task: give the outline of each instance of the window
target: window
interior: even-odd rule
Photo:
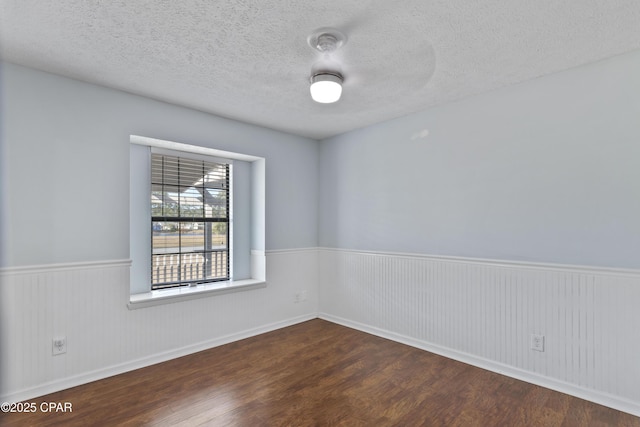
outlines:
[[[184,157],[180,154],[170,155],[165,153],[151,152],[151,222],[152,226],[151,239],[151,290],[182,286],[186,286],[230,279],[230,164],[196,157]]]
[[[265,228],[265,159],[261,157],[171,141],[131,135],[129,174],[130,234],[129,246],[131,262],[129,308],[134,309],[259,288],[266,286]]]

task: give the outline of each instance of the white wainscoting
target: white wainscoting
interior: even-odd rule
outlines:
[[[129,260],[8,268],[0,271],[0,401],[15,401],[27,399],[237,340],[317,317],[318,309],[317,284],[317,248],[266,252],[267,284],[265,288],[207,297],[129,311]],[[52,337],[67,336],[67,353],[52,356]],[[306,290],[306,300],[295,302],[295,294]]]
[[[635,271],[384,253],[312,248],[266,252],[268,287],[129,311],[129,260],[0,269],[0,401],[14,401],[27,399],[262,333],[319,316],[326,319],[537,384],[640,415],[640,272]],[[63,335],[67,337],[67,354],[52,357],[52,338]],[[529,350],[530,333],[545,335],[545,352]],[[306,300],[295,303],[295,294],[306,290]]]
[[[411,345],[471,364],[603,404],[640,416],[640,271],[524,263],[500,262],[485,260],[355,251],[324,248],[319,250],[320,282],[320,317]],[[530,350],[530,337],[532,333],[545,335],[545,352]]]

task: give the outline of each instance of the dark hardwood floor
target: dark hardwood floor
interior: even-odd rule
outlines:
[[[0,424],[11,426],[77,425],[82,426],[108,425],[213,426],[573,426],[640,426],[640,418],[602,406],[474,367],[420,350],[321,320],[307,322],[177,359],[34,399],[29,403],[51,402],[72,403],[72,412],[42,412],[0,415]]]

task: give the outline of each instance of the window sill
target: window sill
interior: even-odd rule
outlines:
[[[216,282],[189,287],[172,288],[131,295],[128,307],[130,310],[147,307],[177,302],[230,293],[262,288],[266,287],[265,280],[249,279],[244,280]]]

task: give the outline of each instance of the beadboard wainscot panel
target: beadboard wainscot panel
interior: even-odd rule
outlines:
[[[12,402],[31,398],[248,337],[317,317],[318,309],[317,284],[317,249],[266,251],[267,286],[263,288],[212,296],[132,310],[128,309],[130,264],[129,260],[8,268],[0,270],[0,349],[0,400]],[[52,337],[67,336],[67,353],[52,356]],[[295,302],[295,294],[307,289],[305,301]]]
[[[484,368],[612,407],[640,416],[640,342],[637,338],[640,325],[640,271],[545,264],[359,251],[322,248],[319,252],[320,282],[320,317]],[[530,334],[545,335],[544,352],[530,350]]]

